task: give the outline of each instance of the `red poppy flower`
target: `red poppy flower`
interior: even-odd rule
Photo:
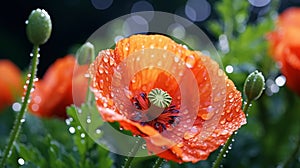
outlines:
[[[282,73],[286,76],[287,81],[287,85],[290,89],[294,91],[300,96],[300,86],[299,88],[300,80],[300,22],[298,18],[300,17],[300,8],[290,8],[286,10],[279,16],[277,24],[277,28],[274,32],[269,33],[267,37],[270,44],[270,48],[271,54],[274,59],[280,63]]]
[[[84,76],[87,71],[88,67],[86,64],[81,66],[77,65],[76,60],[73,56],[69,55],[59,59],[48,69],[43,78],[35,83],[35,89],[31,96],[31,101],[29,105],[30,111],[34,114],[41,117],[55,117],[66,118],[66,107],[72,104],[80,105],[85,100],[85,96],[87,89],[88,85],[87,80]],[[79,90],[80,87],[81,92],[73,92],[73,90]]]
[[[196,51],[190,51],[186,47],[176,43],[167,37],[159,35],[134,35],[118,42],[114,50],[109,49],[100,52],[94,63],[90,65],[91,84],[91,88],[95,95],[98,109],[103,119],[109,122],[119,122],[121,127],[132,132],[135,135],[140,135],[145,139],[148,150],[167,160],[172,160],[178,162],[195,162],[206,159],[212,151],[216,150],[220,145],[224,144],[230,135],[246,122],[245,116],[241,109],[242,100],[240,92],[237,91],[232,81],[227,78],[216,62]],[[155,102],[151,98],[151,92],[160,92],[171,97],[170,102],[167,106],[156,106]],[[161,101],[159,96],[157,101]]]
[[[22,85],[21,80],[22,82],[21,73],[21,72],[17,66],[10,61],[8,60],[0,60],[0,75],[1,73],[0,80],[0,93],[1,91],[0,98],[0,110],[12,104],[21,94],[22,89]]]

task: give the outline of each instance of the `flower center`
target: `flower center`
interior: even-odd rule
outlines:
[[[150,91],[148,95],[148,97],[146,93],[142,92],[132,98],[132,102],[135,107],[140,110],[145,111],[145,114],[142,115],[149,119],[143,121],[139,120],[135,120],[135,121],[140,122],[141,125],[147,125],[151,126],[160,132],[162,132],[168,128],[176,126],[179,122],[179,109],[178,111],[176,105],[171,105],[172,99],[172,97],[166,92],[160,89],[156,88]],[[158,112],[159,114],[155,119],[154,117]],[[149,109],[152,104],[155,107],[151,107],[151,110]],[[152,110],[154,109],[155,111]],[[161,110],[162,112],[159,111]],[[139,117],[142,118],[144,117]]]
[[[166,108],[167,107],[171,104],[172,98],[169,94],[161,89],[155,88],[150,91],[148,95],[148,99],[149,99],[151,103],[158,107],[162,108]]]

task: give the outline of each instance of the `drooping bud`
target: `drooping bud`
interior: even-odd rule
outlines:
[[[256,69],[256,71],[252,72],[247,78],[244,84],[244,93],[246,97],[248,102],[250,102],[254,100],[257,100],[261,95],[265,87],[265,81],[264,77],[260,71],[259,73]]]
[[[95,57],[95,52],[94,45],[89,42],[87,42],[84,44],[77,50],[76,55],[77,59],[79,64],[89,64],[94,61]]]
[[[40,45],[46,43],[49,38],[51,34],[52,29],[52,25],[50,17],[48,13],[43,9],[35,9],[37,10],[33,10],[29,16],[28,20],[26,22],[27,25],[26,30],[29,41],[35,45]]]

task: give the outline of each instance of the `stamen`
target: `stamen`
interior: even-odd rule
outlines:
[[[156,106],[161,108],[165,108],[169,106],[171,104],[172,98],[169,94],[161,89],[156,88],[154,89],[153,89],[149,92],[148,97],[150,102]]]
[[[147,94],[143,92],[141,93],[138,95],[137,95],[132,98],[133,103],[137,109],[142,110],[147,110],[150,106],[151,105],[146,95]]]

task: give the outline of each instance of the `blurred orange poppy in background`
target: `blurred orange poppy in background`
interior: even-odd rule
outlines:
[[[189,50],[184,46],[176,43],[167,37],[160,35],[135,35],[118,41],[114,50],[109,49],[101,51],[95,61],[90,67],[91,83],[91,88],[95,95],[98,109],[103,119],[109,122],[119,122],[121,127],[132,132],[135,135],[140,135],[145,139],[148,150],[167,160],[172,160],[176,162],[196,162],[207,159],[210,153],[226,142],[230,135],[242,125],[246,123],[245,115],[241,109],[242,102],[241,93],[237,91],[233,83],[224,73],[219,67],[217,63],[208,57],[203,55],[199,52]],[[193,107],[193,96],[199,94],[200,98],[195,104],[199,103],[195,118],[191,119],[186,119],[187,116],[192,115],[182,102],[183,98],[181,95],[185,91],[181,89],[182,82],[188,82],[185,74],[179,74],[177,78],[169,73],[159,68],[151,67],[143,68],[134,74],[127,86],[121,89],[126,90],[126,97],[118,101],[116,97],[123,93],[117,94],[112,85],[115,78],[123,80],[122,76],[128,75],[126,71],[119,73],[115,73],[121,69],[120,66],[128,57],[129,61],[134,60],[132,65],[123,64],[129,70],[146,62],[157,62],[158,67],[165,63],[171,69],[182,63],[192,73],[198,87],[195,92],[188,96],[189,101]],[[161,113],[153,119],[148,121],[142,120],[138,114],[146,113],[153,105],[147,96],[152,90],[157,88],[163,90],[172,97],[172,101],[170,105],[162,109]],[[203,139],[201,134],[206,131],[206,127],[205,123],[213,119],[213,114],[220,114],[220,118],[216,121],[214,130]],[[140,51],[142,53],[147,49],[153,49],[153,53],[148,60],[141,61],[145,55],[138,55],[138,57],[131,59],[131,55]],[[156,50],[162,50],[177,56],[167,61],[162,62],[164,55],[159,55]],[[224,99],[218,96],[214,97],[213,94],[215,88],[225,88],[216,95],[224,94]],[[223,101],[221,109],[212,107],[214,101]],[[130,105],[121,105],[117,102],[130,102]],[[224,81],[213,86],[213,81]],[[187,90],[192,89],[193,85],[188,85]],[[214,73],[209,74],[209,69]],[[116,86],[121,85],[117,81]],[[188,123],[192,124],[187,128]]]
[[[0,80],[0,111],[4,108],[10,105],[20,97],[22,92],[22,77],[21,72],[17,66],[15,64],[8,60],[0,60],[0,75],[1,73]]]
[[[87,90],[88,84],[88,80],[83,76],[87,73],[88,65],[78,65],[75,58],[71,55],[68,55],[63,58],[58,59],[54,64],[50,66],[42,79],[35,82],[35,88],[31,96],[31,101],[29,105],[29,108],[32,113],[40,117],[52,117],[67,118],[66,107],[72,104],[79,105],[84,102]],[[80,88],[80,92],[73,92],[73,90]]]
[[[277,22],[276,26],[276,30],[268,34],[267,38],[270,44],[270,48],[271,54],[274,59],[280,63],[280,67],[282,72],[286,77],[287,81],[287,85],[290,89],[294,91],[299,95],[300,95],[300,49],[300,8],[289,8],[282,13],[280,15]]]

